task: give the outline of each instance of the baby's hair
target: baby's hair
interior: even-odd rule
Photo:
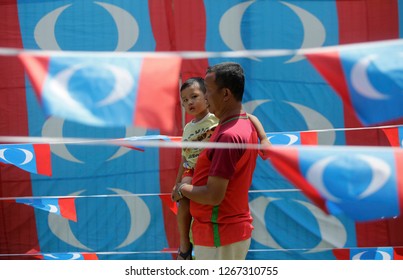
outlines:
[[[182,91],[191,86],[195,84],[197,84],[200,90],[205,94],[206,92],[206,88],[204,83],[204,79],[200,77],[194,77],[187,79],[181,86],[180,91]]]

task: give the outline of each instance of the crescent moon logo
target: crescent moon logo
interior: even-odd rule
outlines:
[[[336,217],[325,214],[321,209],[310,203],[298,200],[291,200],[305,207],[312,215],[315,219],[317,223],[321,237],[321,241],[314,247],[306,251],[305,253],[315,253],[328,250],[331,248],[339,248],[344,246],[347,241],[347,233],[343,224]],[[272,227],[268,224],[266,224],[265,215],[266,210],[273,201],[280,200],[280,198],[277,198],[260,196],[250,202],[251,212],[254,220],[253,224],[255,228],[252,234],[252,238],[256,241],[268,247],[280,250],[288,250],[283,247],[276,241],[268,230]]]
[[[121,195],[127,195],[122,197],[130,213],[130,229],[125,239],[115,248],[118,249],[130,245],[144,234],[150,225],[151,219],[151,215],[147,205],[140,197],[135,196],[130,192],[121,189],[109,188],[109,190]],[[61,240],[74,247],[89,251],[94,251],[94,250],[81,243],[73,233],[68,220],[58,215],[48,215],[48,225],[53,234]],[[77,196],[86,190],[82,190],[71,194],[68,196]]]
[[[223,41],[227,46],[229,48],[234,51],[239,50],[246,50],[242,39],[241,30],[242,20],[247,8],[256,1],[247,1],[236,5],[227,10],[221,17],[219,25],[219,32]],[[312,14],[305,10],[297,6],[291,4],[284,1],[279,2],[291,9],[297,16],[300,20],[302,24],[304,32],[304,38],[300,49],[320,47],[324,44],[326,36],[326,31],[320,20]],[[297,54],[284,63],[293,63],[304,59],[305,57]],[[259,60],[253,57],[250,59]]]
[[[323,133],[318,133],[318,145],[333,145],[336,140],[336,133],[332,129],[334,127],[330,121],[324,116],[318,112],[306,106],[297,103],[286,101],[281,101],[291,106],[299,112],[302,116],[309,130],[325,129],[329,129],[330,131]],[[249,101],[243,104],[243,107],[245,111],[251,114],[254,114],[254,112],[259,106],[271,101],[273,100],[267,99],[259,99],[255,100]]]
[[[125,138],[131,137],[134,136],[145,136],[147,132],[147,129],[139,127],[126,127]],[[132,151],[132,149],[124,147],[120,147],[116,152],[115,154],[114,154],[109,158],[106,160],[108,161],[116,159],[122,156],[131,151]]]
[[[300,49],[313,48],[321,47],[324,43],[326,38],[326,31],[323,25],[319,19],[312,14],[303,9],[299,7],[283,1],[279,1],[284,5],[290,8],[299,18],[302,24],[304,32],[304,38]],[[285,63],[290,63],[297,62],[304,59],[306,57],[297,54]]]
[[[266,209],[272,201],[279,199],[277,198],[267,197],[261,196],[250,202],[250,206],[251,212],[253,219],[253,223],[254,229],[252,232],[252,238],[258,242],[268,247],[280,250],[286,250],[282,246],[278,244],[270,233],[267,229],[268,228],[265,221],[264,215]]]
[[[359,253],[353,256],[352,259],[353,260],[360,260],[362,256],[363,255],[367,252],[362,252],[360,253]]]
[[[121,68],[111,65],[104,65],[104,67],[110,70],[113,74],[115,78],[115,86],[111,93],[104,99],[95,104],[99,107],[110,105],[118,101],[123,99],[129,95],[134,85],[134,80],[130,73]]]
[[[295,135],[291,134],[284,134],[289,137],[290,141],[286,144],[288,145],[292,145],[298,141],[299,139],[299,137]]]
[[[316,187],[321,194],[329,200],[335,201],[336,202],[340,202],[340,199],[334,196],[328,191],[323,182],[323,174],[326,167],[330,162],[335,161],[336,157],[335,156],[331,156],[323,159],[315,163],[308,171],[306,177],[309,182]]]
[[[284,102],[290,105],[296,109],[303,117],[307,125],[309,130],[325,129],[329,129],[330,131],[326,133],[318,133],[318,144],[323,145],[332,145],[335,143],[336,135],[335,131],[332,130],[334,127],[330,121],[325,117],[317,111],[313,110],[313,109],[303,105],[297,103],[285,101]]]
[[[72,253],[71,256],[72,254],[71,260],[76,260],[81,258],[81,255],[77,253]]]
[[[314,163],[308,170],[306,174],[307,180],[318,189],[319,192],[327,199],[334,202],[340,202],[343,200],[348,199],[361,200],[373,194],[383,187],[388,180],[391,174],[391,168],[386,162],[378,158],[371,156],[359,154],[354,156],[353,157],[367,164],[371,170],[372,176],[371,181],[363,192],[359,194],[353,194],[347,191],[343,193],[343,198],[336,196],[330,192],[324,181],[324,172],[330,163],[344,161],[345,157],[343,156],[328,156]],[[350,170],[348,171],[354,172],[354,170]]]
[[[295,201],[305,206],[312,214],[315,218],[318,223],[319,231],[322,237],[321,241],[313,248],[307,251],[306,253],[314,253],[329,250],[329,248],[340,248],[344,247],[347,241],[347,232],[343,224],[336,217],[325,214],[322,210],[310,203],[303,201],[297,200]]]
[[[47,259],[54,259],[54,260],[58,259],[58,257],[53,255],[54,254],[43,254],[43,256]]]
[[[377,191],[384,186],[384,185],[388,180],[391,175],[392,172],[390,166],[385,162],[384,161],[374,157],[366,155],[358,155],[359,158],[368,163],[371,168],[373,175],[373,177],[367,189],[357,197],[360,199],[362,199],[373,194]]]
[[[49,228],[55,236],[56,236],[61,240],[72,246],[80,249],[89,251],[93,251],[94,250],[90,248],[80,242],[76,237],[72,231],[70,225],[69,220],[62,217],[58,215],[48,215],[48,224]],[[82,190],[71,194],[69,195],[76,196],[77,196],[84,192],[84,190]]]
[[[378,91],[374,88],[369,80],[367,73],[367,69],[372,61],[376,58],[376,55],[370,55],[363,58],[356,63],[353,67],[351,71],[351,83],[354,89],[362,96],[369,99],[373,99],[377,100],[388,99],[389,97]]]
[[[65,120],[54,117],[49,117],[45,122],[42,128],[42,136],[52,138],[50,137],[59,138],[63,138],[63,131],[64,121]],[[65,160],[77,163],[84,163],[83,161],[79,160],[70,153],[67,148],[65,144],[51,144],[50,147],[52,153],[64,159]]]
[[[138,23],[134,17],[127,11],[115,5],[101,2],[93,2],[96,4],[105,9],[110,14],[116,25],[118,36],[118,42],[115,51],[129,51],[136,43],[139,36],[139,28]],[[55,26],[60,15],[73,4],[68,4],[51,11],[40,20],[35,27],[34,34],[35,41],[40,48],[46,50],[61,50],[55,35]]]
[[[125,202],[128,207],[131,218],[131,224],[129,232],[126,238],[120,245],[115,248],[118,249],[129,245],[142,236],[149,226],[151,221],[151,215],[147,205],[145,203],[141,198],[134,196],[122,196],[122,198]],[[123,195],[129,195],[133,193],[120,189],[112,188],[108,188],[118,194]]]
[[[269,99],[263,99],[259,100],[254,100],[244,103],[243,106],[244,110],[249,113],[252,114],[254,113],[255,109],[261,105],[272,101]]]
[[[221,18],[219,25],[219,32],[222,39],[227,46],[233,51],[238,50],[245,50],[244,44],[242,40],[241,31],[241,24],[243,16],[246,10],[249,6],[256,1],[248,1],[236,5],[232,7],[225,12]],[[258,59],[251,57],[251,59],[258,60]]]
[[[72,5],[70,4],[63,6],[54,10],[43,17],[38,23],[35,28],[34,33],[34,37],[37,44],[41,49],[48,50],[61,50],[61,49],[56,39],[55,34],[55,26],[58,18],[62,12],[66,9]]]
[[[0,149],[0,158],[9,163],[14,164],[18,166],[24,165],[32,161],[33,157],[33,153],[30,151],[25,149],[19,148],[14,148],[24,153],[24,155],[25,159],[20,163],[18,163],[8,160],[5,155],[6,151],[10,149],[11,148],[2,148],[4,149]]]
[[[5,155],[4,155],[6,150],[8,150],[8,148],[3,148],[5,149],[0,149],[0,158],[7,162],[11,162],[10,161],[6,159]]]
[[[139,35],[139,27],[137,22],[135,18],[129,13],[125,10],[117,6],[110,4],[99,2],[94,2],[102,7],[110,13],[115,22],[117,28],[118,34],[118,43],[114,51],[122,51],[122,52],[130,50],[136,43],[138,39]]]

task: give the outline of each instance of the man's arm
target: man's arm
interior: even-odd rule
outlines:
[[[180,192],[183,197],[187,197],[191,200],[201,204],[211,205],[215,206],[220,204],[224,198],[228,186],[229,180],[221,177],[213,176],[208,177],[207,185],[203,186],[195,186],[188,184],[176,184],[172,193],[172,198],[175,202],[181,199]]]

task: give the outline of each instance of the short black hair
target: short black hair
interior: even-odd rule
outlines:
[[[206,93],[206,89],[204,81],[205,80],[201,77],[192,77],[188,79],[181,85],[180,90],[181,92],[187,88],[193,86],[191,85],[197,84],[202,92],[205,94]]]
[[[224,62],[208,67],[206,74],[207,73],[215,73],[215,83],[221,88],[229,88],[237,101],[242,101],[244,91],[245,83],[244,71],[240,64],[232,62]]]

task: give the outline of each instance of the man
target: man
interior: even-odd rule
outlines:
[[[239,64],[229,62],[216,65],[208,69],[205,77],[206,95],[210,110],[220,121],[209,142],[228,143],[238,147],[224,148],[207,148],[202,151],[196,163],[192,184],[177,184],[174,188],[172,194],[173,200],[177,201],[183,197],[190,199],[190,210],[193,217],[192,232],[196,260],[209,259],[225,259],[229,260],[244,259],[249,249],[253,227],[248,202],[248,192],[250,187],[258,153],[257,149],[247,149],[244,145],[253,144],[258,144],[258,137],[254,126],[242,108],[242,101],[245,80],[243,70]]]

